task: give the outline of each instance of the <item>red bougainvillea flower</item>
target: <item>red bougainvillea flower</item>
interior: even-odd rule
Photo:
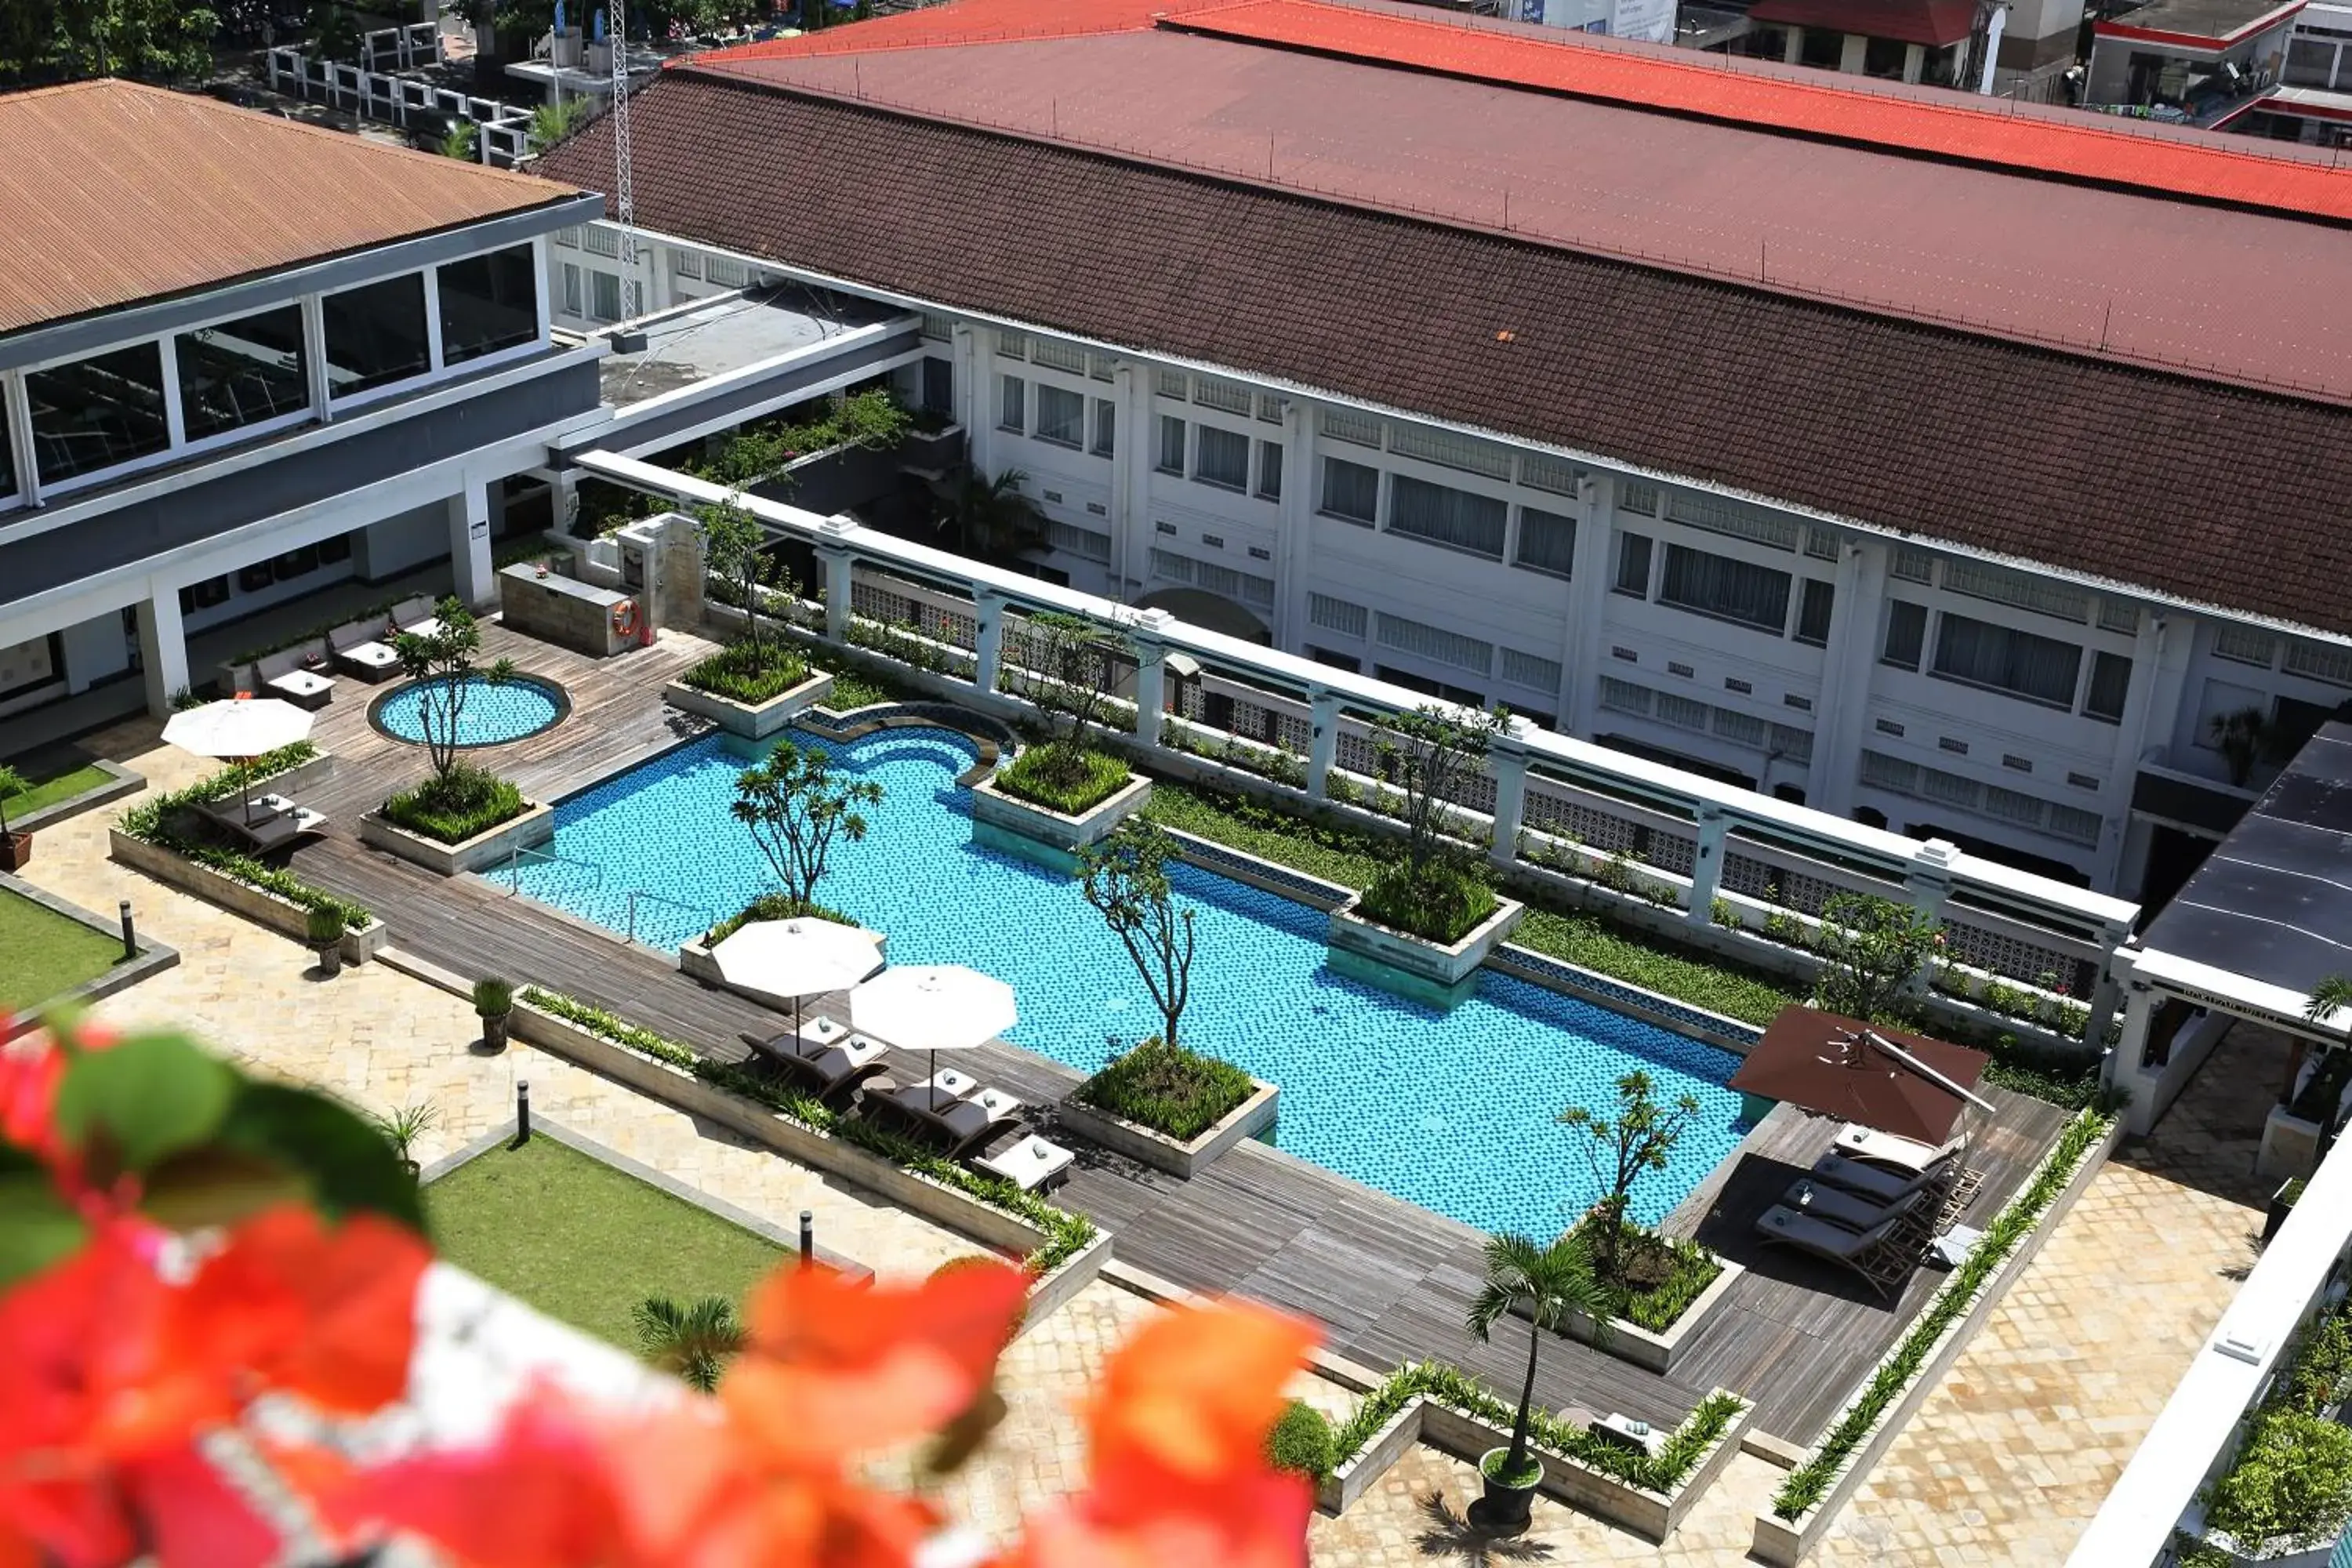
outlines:
[[[1265,1438],[1286,1403],[1285,1390],[1317,1337],[1308,1325],[1260,1308],[1238,1302],[1215,1308],[1173,1310],[1149,1323],[1108,1364],[1090,1408],[1092,1489],[1033,1521],[1026,1541],[1009,1563],[1027,1568],[1138,1568],[1171,1563],[1215,1563],[1229,1568],[1297,1568],[1305,1563],[1305,1532],[1312,1504],[1312,1489],[1303,1478],[1274,1471],[1265,1454]]]
[[[66,1043],[85,1050],[103,1050],[118,1042],[116,1032],[84,1021],[58,1033],[37,1030],[0,1043],[0,1140],[28,1151],[50,1165],[61,1187],[74,1187],[78,1172],[72,1151],[60,1139],[54,1121],[58,1093],[68,1062]]]
[[[887,1288],[853,1280],[825,1267],[785,1268],[767,1279],[747,1304],[748,1349],[729,1370],[719,1394],[740,1427],[755,1439],[767,1461],[786,1468],[833,1468],[844,1456],[939,1431],[987,1391],[1024,1298],[1025,1281],[1007,1266],[943,1270],[915,1289]]]

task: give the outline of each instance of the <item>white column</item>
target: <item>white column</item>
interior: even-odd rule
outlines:
[[[1719,886],[1729,825],[1720,808],[1706,805],[1699,811],[1691,886],[1685,917],[1690,925],[1704,927],[1711,923],[1712,907]]]
[[[1307,786],[1310,796],[1326,798],[1328,777],[1335,762],[1339,717],[1339,697],[1327,688],[1310,687],[1308,694],[1312,707],[1312,724]]]
[[[1960,852],[1958,847],[1946,840],[1931,839],[1922,844],[1914,856],[1904,879],[1907,901],[1923,914],[1937,919],[1953,886],[1952,866]],[[1912,994],[1925,994],[1931,976],[1928,967],[1924,964],[1905,989]]]
[[[976,629],[973,686],[982,694],[993,694],[997,690],[1002,662],[1003,634],[1005,602],[1000,595],[984,589],[976,592],[974,600]]]
[[[1156,637],[1146,635],[1133,638],[1138,659],[1135,689],[1137,710],[1132,730],[1138,741],[1148,748],[1158,748],[1166,708],[1165,664],[1166,647]]]
[[[2098,852],[2090,870],[2094,888],[2113,891],[2119,884],[2131,823],[2131,804],[2139,760],[2143,756],[2157,690],[2162,681],[2166,646],[2170,640],[2187,640],[2185,625],[2176,633],[2164,617],[2144,612],[2131,654],[2132,667],[2124,712],[2120,720],[2100,802],[2104,823]]]
[[[968,459],[973,470],[983,478],[994,478],[996,456],[994,437],[996,389],[993,384],[993,333],[958,323],[955,329],[958,408],[966,433]]]
[[[2157,999],[2151,988],[2135,975],[2139,952],[2136,945],[2119,949],[2110,959],[2106,973],[2124,1000],[2123,1023],[2117,1044],[2105,1061],[2104,1083],[2109,1089],[2134,1089],[2144,1063],[2148,1033]],[[2128,1132],[2144,1136],[2150,1129],[2158,1108],[2150,1103],[2143,1103],[2136,1093],[2124,1113]],[[2095,1015],[2094,1023],[2104,1033],[2104,1022]],[[2086,1040],[2096,1040],[2097,1035],[2086,1034]]]
[[[853,518],[837,516],[826,519],[816,548],[824,580],[825,637],[835,644],[845,644],[852,616],[855,555],[845,542],[845,536],[858,526]]]
[[[1123,603],[1150,580],[1150,552],[1154,540],[1153,491],[1158,437],[1153,366],[1138,361],[1127,367],[1128,378],[1121,387],[1120,418],[1128,427],[1119,437],[1119,448],[1129,456],[1126,472],[1127,524],[1119,552],[1120,579],[1116,595]]]
[[[190,687],[185,639],[176,588],[150,581],[150,597],[137,606],[137,623],[148,711],[161,720],[170,717],[173,697]]]
[[[1861,74],[1864,68],[1868,38],[1864,35],[1847,33],[1843,37],[1841,57],[1838,69],[1843,74]]]
[[[1848,540],[1842,546],[1835,584],[1831,636],[1824,652],[1822,680],[1814,709],[1814,742],[1806,786],[1807,805],[1838,816],[1850,816],[1887,580],[1888,547],[1881,542]]]
[[[28,504],[39,503],[39,486],[35,447],[30,420],[30,405],[24,387],[22,372],[0,374],[0,403],[5,403],[5,425],[0,428],[0,444],[7,447],[23,499]]]
[[[1563,656],[1565,691],[1559,719],[1561,731],[1588,737],[1593,729],[1599,683],[1604,661],[1606,605],[1612,574],[1614,500],[1618,483],[1612,476],[1591,476],[1580,489],[1582,505],[1571,571]]]
[[[1108,568],[1111,577],[1110,597],[1124,602],[1127,596],[1126,578],[1139,575],[1135,540],[1140,531],[1135,472],[1145,436],[1135,387],[1143,378],[1135,363],[1122,359],[1115,363],[1108,391],[1114,419],[1108,521],[1112,544]]]
[[[1920,81],[1924,68],[1927,49],[1920,44],[1914,43],[1906,45],[1902,80],[1906,84],[1916,85]]]
[[[498,594],[491,561],[488,485],[468,479],[459,492],[448,500],[450,552],[456,597],[479,614],[497,608]]]
[[[1517,843],[1523,820],[1526,782],[1529,760],[1524,741],[1516,733],[1498,737],[1489,745],[1488,766],[1496,784],[1496,795],[1490,840],[1490,858],[1507,865],[1517,859]],[[1512,720],[1516,731],[1532,730],[1527,720]]]
[[[2136,949],[2126,945],[2136,941],[2128,925],[2118,924],[2104,927],[2100,938],[2105,950],[2088,1003],[2089,1010],[2084,1038],[2086,1046],[2100,1047],[2122,997],[2122,986],[2136,964]]]
[[[332,419],[330,404],[331,385],[327,355],[321,295],[305,296],[301,303],[304,331],[304,351],[309,399],[312,415],[323,424]]]
[[[1312,564],[1312,531],[1316,502],[1315,422],[1312,409],[1304,398],[1290,398],[1283,426],[1284,454],[1282,499],[1278,606],[1274,630],[1276,647],[1293,652],[1302,651],[1308,638],[1309,626],[1307,611]]]

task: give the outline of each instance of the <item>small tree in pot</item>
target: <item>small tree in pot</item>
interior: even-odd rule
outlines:
[[[5,817],[6,801],[30,791],[29,782],[13,767],[0,766],[0,868],[12,872],[21,868],[30,859],[32,835],[26,832],[13,832],[8,829]]]
[[[482,1044],[491,1052],[502,1051],[507,1043],[514,997],[514,986],[504,979],[486,978],[474,983],[473,1000],[482,1028]]]
[[[311,909],[307,915],[307,942],[316,956],[319,969],[327,976],[338,973],[341,966],[341,941],[347,930],[347,920],[342,909],[332,907]]]
[[[1454,807],[1485,769],[1485,759],[1494,739],[1509,731],[1510,718],[1503,710],[1447,709],[1434,704],[1380,720],[1373,737],[1382,770],[1403,792],[1395,812],[1408,829],[1402,859],[1388,862],[1365,889],[1357,907],[1373,920],[1439,943],[1452,943],[1491,914],[1496,905],[1481,858],[1445,837]]]
[[[1507,1234],[1490,1237],[1486,1248],[1486,1281],[1469,1310],[1466,1326],[1484,1342],[1494,1326],[1521,1305],[1530,1319],[1529,1355],[1509,1447],[1488,1451],[1479,1462],[1486,1492],[1470,1511],[1471,1523],[1492,1534],[1516,1534],[1528,1526],[1530,1496],[1543,1475],[1541,1464],[1528,1453],[1528,1430],[1541,1343],[1578,1312],[1592,1319],[1597,1341],[1606,1334],[1609,1318],[1605,1291],[1594,1275],[1582,1239],[1571,1232],[1544,1247],[1525,1236]]]
[[[369,1118],[376,1131],[392,1147],[397,1159],[413,1179],[421,1173],[421,1164],[414,1156],[414,1145],[417,1140],[438,1124],[438,1109],[428,1100],[411,1103],[387,1115],[376,1115]]]

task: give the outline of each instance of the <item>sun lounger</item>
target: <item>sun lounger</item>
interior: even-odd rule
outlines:
[[[1867,1229],[1885,1219],[1904,1217],[1916,1210],[1928,1194],[1924,1185],[1887,1204],[1808,1177],[1790,1185],[1780,1205],[1856,1232]]]
[[[895,1090],[892,1098],[908,1108],[939,1111],[958,1101],[971,1098],[982,1091],[978,1083],[967,1075],[952,1069],[943,1069],[919,1082]]]
[[[385,679],[400,668],[397,653],[378,633],[383,629],[372,622],[356,622],[331,630],[327,640],[331,658],[338,666],[366,680],[374,681]]]
[[[992,1115],[974,1100],[955,1100],[938,1111],[923,1109],[919,1100],[908,1099],[909,1090],[899,1089],[883,1099],[923,1133],[944,1146],[946,1157],[958,1160],[986,1146],[991,1142],[1019,1125],[1018,1115]]]
[[[1882,1165],[1906,1174],[1918,1174],[1948,1156],[1960,1146],[1958,1139],[1937,1147],[1849,1122],[1837,1135],[1832,1148],[1848,1158]]]
[[[1861,1194],[1887,1205],[1942,1182],[1949,1173],[1948,1163],[1940,1163],[1921,1173],[1906,1175],[1846,1158],[1833,1151],[1823,1154],[1815,1163],[1810,1174],[1815,1179]]]
[[[756,1052],[775,1057],[810,1057],[827,1047],[842,1044],[872,1046],[871,1042],[850,1038],[842,1026],[830,1018],[814,1017],[803,1019],[796,1035],[791,1028],[769,1037],[743,1031],[739,1037]]]
[[[995,1154],[982,1156],[969,1162],[976,1169],[1012,1182],[1024,1191],[1045,1191],[1065,1179],[1075,1156],[1071,1151],[1032,1133]]]
[[[258,856],[290,845],[315,829],[315,824],[306,825],[295,811],[275,809],[255,803],[249,814],[241,801],[226,801],[200,808],[205,818],[228,837],[244,852]]]
[[[1862,1232],[1849,1230],[1782,1205],[1767,1210],[1757,1221],[1756,1231],[1769,1242],[1778,1243],[1857,1272],[1883,1296],[1892,1296],[1913,1269],[1913,1260],[1891,1243],[1905,1217],[1893,1215]]]
[[[779,1055],[771,1058],[790,1069],[812,1093],[821,1100],[843,1098],[883,1069],[881,1047],[856,1049],[844,1047],[826,1047],[809,1056]]]

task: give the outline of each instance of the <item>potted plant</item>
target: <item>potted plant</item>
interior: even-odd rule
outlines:
[[[307,919],[307,942],[317,957],[319,969],[327,975],[338,974],[341,966],[341,941],[348,926],[344,913],[340,908],[324,907],[310,910]]]
[[[482,1026],[482,1043],[489,1052],[502,1051],[507,1044],[515,989],[510,982],[497,978],[486,978],[477,982],[472,989],[475,1007]]]
[[[375,1115],[370,1119],[376,1131],[392,1147],[398,1161],[413,1179],[421,1174],[421,1164],[414,1157],[414,1144],[416,1140],[438,1123],[437,1109],[429,1101],[420,1101],[404,1106],[389,1115]]]
[[[2275,1236],[2299,1199],[2305,1185],[2305,1177],[2289,1178],[2277,1189],[2266,1205],[2265,1220],[2259,1245],[2266,1246]]]
[[[1606,1334],[1611,1313],[1606,1293],[1592,1270],[1581,1236],[1570,1232],[1544,1247],[1525,1236],[1507,1234],[1490,1237],[1486,1249],[1486,1280],[1468,1312],[1467,1328],[1484,1342],[1494,1326],[1521,1303],[1528,1310],[1530,1342],[1527,1371],[1508,1448],[1489,1449],[1478,1462],[1485,1493],[1470,1510],[1470,1521],[1484,1533],[1515,1536],[1529,1524],[1531,1496],[1543,1476],[1542,1463],[1528,1452],[1528,1430],[1540,1348],[1547,1336],[1559,1331],[1573,1313],[1582,1313],[1594,1322],[1596,1341]]]
[[[13,767],[0,766],[0,869],[13,872],[20,869],[29,861],[33,838],[29,832],[12,832],[6,827],[5,801],[29,791],[30,784]]]

